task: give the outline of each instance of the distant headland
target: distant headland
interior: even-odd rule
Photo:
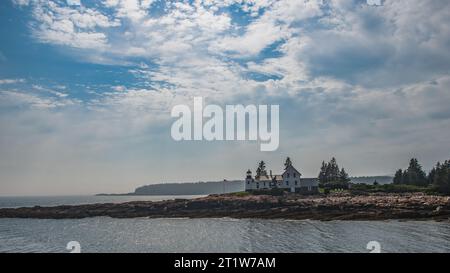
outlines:
[[[126,193],[102,193],[96,195],[100,196],[130,196],[163,195],[202,195],[217,194],[241,192],[245,190],[245,180],[226,180],[224,181],[192,182],[180,183],[162,183],[147,185],[136,188],[134,192]],[[351,182],[355,184],[373,184],[375,180],[380,184],[391,184],[394,178],[390,176],[366,176],[364,177],[351,177]],[[318,180],[315,178],[303,178],[300,180]]]

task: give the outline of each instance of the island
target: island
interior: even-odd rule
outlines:
[[[228,184],[225,179],[222,183],[214,182],[195,184],[187,184],[184,188],[177,184],[149,186],[143,186],[135,191],[134,195],[159,193],[179,187],[184,189],[176,194],[189,190],[218,191],[218,185],[222,186],[222,194],[213,193],[207,196],[193,199],[179,199],[160,201],[136,201],[117,204],[112,203],[46,207],[0,208],[0,218],[74,219],[105,216],[119,218],[147,217],[152,218],[217,218],[221,217],[242,218],[313,220],[382,220],[399,219],[448,221],[450,217],[450,160],[439,163],[426,175],[417,159],[412,158],[407,169],[397,171],[392,183],[382,184],[381,180],[376,180],[371,184],[354,182],[344,169],[339,167],[334,157],[327,163],[323,161],[318,178],[301,178],[302,174],[295,168],[289,156],[284,163],[284,171],[277,175],[271,170],[267,171],[265,161],[259,161],[254,177],[251,170],[248,170],[244,181],[234,181]],[[245,190],[227,194],[227,184]]]
[[[109,203],[105,204],[94,204],[67,206],[43,207],[38,206],[25,208],[0,208],[0,218],[27,218],[50,219],[75,219],[104,216],[116,218],[134,218],[138,217],[159,218],[217,218],[227,217],[240,219],[247,218],[272,219],[315,220],[329,221],[334,220],[388,220],[392,219],[409,220],[425,220],[448,221],[450,217],[450,197],[446,196],[427,195],[423,193],[377,193],[352,195],[348,193],[341,193],[309,195],[303,195],[295,193],[284,193],[280,196],[240,192],[242,193],[216,194],[194,199],[179,199],[155,202],[147,201],[137,201],[118,204]]]

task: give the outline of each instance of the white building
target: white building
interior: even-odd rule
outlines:
[[[246,191],[267,190],[277,188],[284,189],[291,192],[306,193],[314,193],[318,192],[318,179],[301,179],[301,173],[297,170],[290,164],[281,175],[273,175],[271,170],[269,175],[265,174],[258,176],[253,178],[250,170],[247,171],[247,175],[245,181],[245,187]]]

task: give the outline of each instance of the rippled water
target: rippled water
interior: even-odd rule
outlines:
[[[82,252],[368,252],[366,246],[369,241],[379,241],[382,252],[450,252],[450,224],[434,222],[402,222],[394,221],[380,222],[349,222],[343,221],[329,222],[307,221],[264,220],[204,219],[113,219],[105,217],[77,220],[41,220],[19,219],[0,219],[0,252],[68,252],[65,248],[69,241],[79,241]]]
[[[68,252],[65,247],[69,241],[79,241],[82,252],[368,252],[366,246],[369,241],[379,241],[382,252],[450,252],[450,222],[380,221],[370,222],[360,221],[356,222],[336,221],[330,222],[308,221],[270,220],[250,219],[246,220],[224,219],[114,219],[106,217],[70,220],[4,219],[0,219],[0,252]],[[114,202],[112,203],[139,200],[149,200],[153,201],[180,198],[191,198],[195,196],[74,196],[70,197],[0,197],[0,207],[43,206]]]
[[[96,203],[117,203],[133,201],[157,201],[173,199],[177,198],[182,199],[189,199],[204,196],[200,195],[156,196],[89,196],[85,196],[43,196],[9,197],[0,197],[0,208],[30,207],[33,206],[45,206],[68,205],[93,204]]]

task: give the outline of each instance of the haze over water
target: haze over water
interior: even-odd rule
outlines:
[[[450,252],[450,226],[448,222],[386,221],[334,221],[330,222],[278,220],[242,219],[149,219],[145,218],[127,219],[114,219],[107,217],[61,220],[15,219],[0,219],[0,252],[68,252],[65,247],[69,241],[78,241],[81,245],[81,252],[370,252],[366,248],[368,241],[378,241],[381,245],[381,252]],[[184,196],[139,196],[113,197],[85,196],[73,197],[23,197],[19,198],[7,197],[0,198],[0,207],[32,206],[37,205],[44,206],[66,204],[75,204],[140,200],[158,200],[190,197]]]

